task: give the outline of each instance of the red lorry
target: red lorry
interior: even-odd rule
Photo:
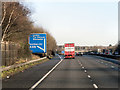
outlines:
[[[65,54],[64,52],[65,58],[75,58],[75,47],[74,43],[66,43],[64,44],[64,48]]]

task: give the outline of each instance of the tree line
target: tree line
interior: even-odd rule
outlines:
[[[31,53],[29,49],[28,38],[28,36],[32,33],[46,33],[47,35],[47,55],[53,54],[55,52],[56,48],[56,41],[54,37],[47,31],[41,27],[35,27],[33,24],[34,22],[30,20],[29,16],[32,14],[31,10],[27,7],[22,4],[23,3],[17,2],[2,2],[2,18],[0,22],[0,27],[2,27],[2,33],[1,42],[8,41],[14,42],[19,44],[20,46],[19,50],[19,54],[20,56],[18,57],[30,57],[31,55]]]

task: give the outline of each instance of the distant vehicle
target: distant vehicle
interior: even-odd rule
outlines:
[[[108,55],[112,55],[112,51],[108,49],[103,49],[103,54]]]
[[[76,56],[82,56],[84,54],[82,52],[78,52],[77,51]]]
[[[119,54],[116,50],[114,54],[116,55],[120,55]]]
[[[74,43],[65,43],[64,48],[65,46],[64,50],[65,52],[64,51],[65,58],[75,58],[75,47]]]

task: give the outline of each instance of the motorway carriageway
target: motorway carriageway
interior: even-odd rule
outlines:
[[[3,88],[26,88],[30,90],[33,90],[39,88],[113,88],[113,90],[118,89],[118,82],[119,70],[118,65],[111,62],[105,61],[101,59],[97,58],[93,56],[83,55],[85,56],[76,56],[75,59],[64,59],[63,56],[56,55],[54,58],[44,63],[34,66],[33,67],[28,69],[13,76],[8,79],[6,79],[2,80],[2,84]]]

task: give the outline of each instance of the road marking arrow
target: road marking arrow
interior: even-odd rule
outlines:
[[[39,46],[36,46],[45,52],[45,38],[44,41],[44,49]]]

